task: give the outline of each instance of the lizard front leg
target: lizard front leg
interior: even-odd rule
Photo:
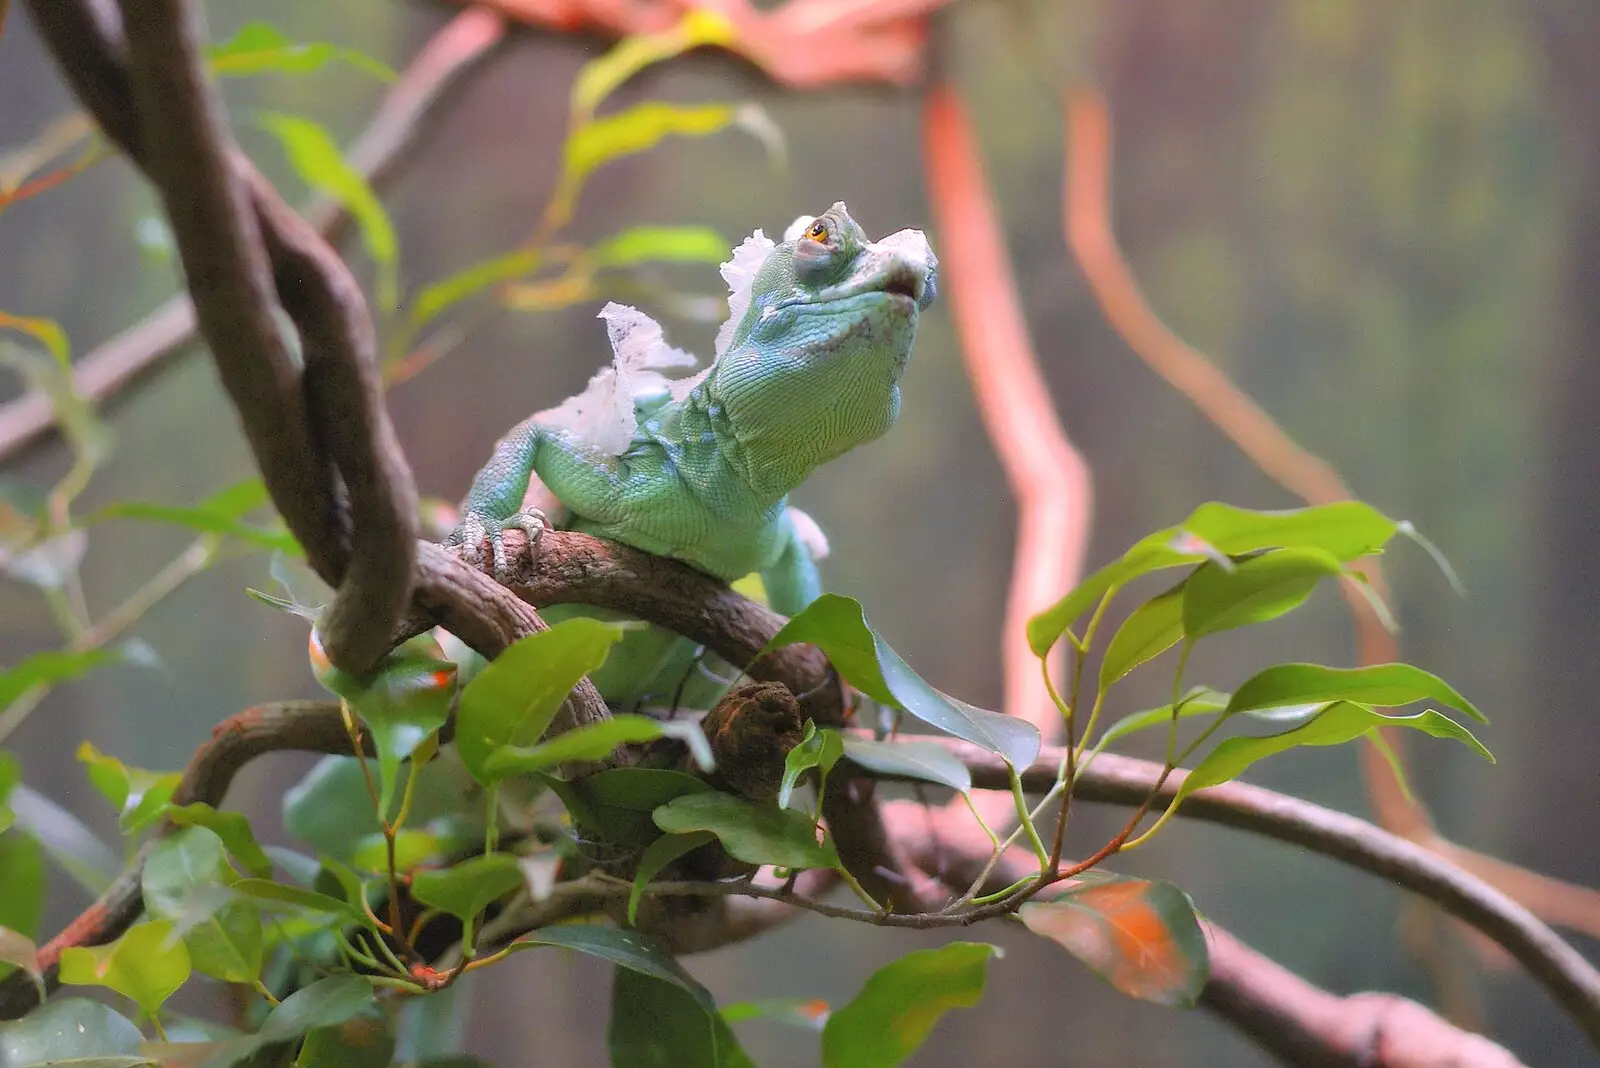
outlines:
[[[566,431],[545,426],[531,418],[520,423],[499,440],[490,459],[477,474],[462,504],[459,522],[443,543],[448,546],[463,546],[468,560],[476,565],[481,563],[481,544],[486,537],[490,543],[495,577],[503,582],[511,575],[501,534],[508,529],[522,529],[528,536],[531,550],[551,523],[543,510],[523,507],[531,475],[536,473],[553,495],[575,514],[601,518],[614,507],[620,476],[620,460],[590,445]]]

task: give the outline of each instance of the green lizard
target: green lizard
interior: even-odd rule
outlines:
[[[756,231],[721,269],[730,287],[730,315],[717,336],[715,360],[697,375],[669,380],[660,369],[692,366],[695,358],[665,344],[660,326],[637,310],[612,303],[602,311],[616,357],[579,395],[520,423],[501,439],[463,501],[459,523],[446,540],[478,565],[487,539],[497,577],[508,575],[501,531],[522,528],[533,546],[546,526],[581,531],[674,558],[727,581],[759,573],[773,608],[792,615],[821,593],[815,561],[827,548],[815,523],[786,503],[787,496],[818,466],[888,431],[901,409],[900,387],[921,311],[934,299],[937,261],[921,231],[907,229],[872,243],[840,202],[818,217],[798,219],[780,244]],[[678,695],[675,702],[703,708],[716,694],[684,693],[683,679],[693,668],[694,650],[688,641],[652,628],[631,633],[592,680],[614,701]],[[551,618],[596,610],[570,606],[545,613]]]

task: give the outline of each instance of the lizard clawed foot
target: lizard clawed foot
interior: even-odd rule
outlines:
[[[545,514],[537,509],[523,510],[501,519],[469,509],[462,516],[457,526],[442,543],[447,547],[461,547],[463,560],[475,568],[481,568],[483,563],[482,545],[486,537],[490,544],[494,577],[504,585],[514,576],[504,545],[502,534],[507,529],[522,530],[528,537],[528,556],[533,559],[539,541],[550,524]]]

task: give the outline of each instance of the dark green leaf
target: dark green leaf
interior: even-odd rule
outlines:
[[[626,968],[618,968],[614,978],[611,1019],[608,1038],[613,1068],[683,1068],[700,1065],[709,1068],[755,1068],[720,1014],[703,1012],[694,995],[677,982],[665,982]]]
[[[412,877],[411,894],[422,903],[441,910],[464,921],[469,921],[495,901],[522,887],[524,879],[516,856],[502,853],[472,857],[448,869],[436,871],[417,871]]]
[[[246,878],[234,882],[231,887],[234,892],[270,906],[286,906],[292,910],[308,910],[315,913],[329,914],[343,921],[367,926],[371,923],[358,909],[343,901],[325,894],[295,886],[262,879]]]
[[[502,745],[529,747],[538,742],[574,684],[601,665],[621,633],[619,627],[582,616],[559,622],[548,630],[518,640],[484,668],[461,693],[455,742],[464,764],[479,782],[492,783],[485,766],[490,753]]]
[[[818,843],[813,819],[800,812],[768,806],[757,806],[732,795],[708,792],[678,798],[654,810],[654,821],[661,830],[674,834],[703,830],[715,834],[729,855],[751,864],[773,864],[789,868],[834,868],[840,863],[831,839]]]
[[[989,958],[999,951],[992,945],[957,941],[941,948],[911,953],[877,970],[854,999],[830,1014],[822,1035],[822,1063],[825,1068],[894,1068],[917,1050],[946,1011],[975,1005],[984,992]]]
[[[115,650],[96,649],[76,652],[44,651],[31,655],[15,666],[0,672],[0,710],[6,708],[22,694],[37,685],[54,685],[74,679],[97,667],[123,659],[122,655]]]
[[[1125,877],[1091,870],[1067,882],[1065,892],[1031,900],[1020,907],[1018,916],[1031,931],[1060,944],[1118,990],[1126,995],[1166,1005],[1192,1006],[1210,975],[1207,944],[1188,896],[1171,883]]]
[[[963,793],[971,790],[971,776],[967,766],[947,749],[937,743],[910,738],[891,742],[881,742],[847,737],[844,741],[844,756],[861,767],[887,775],[899,776],[941,784]]]
[[[553,768],[572,761],[595,761],[607,759],[619,745],[646,742],[662,737],[662,724],[644,715],[618,714],[610,719],[575,729],[533,747],[501,746],[491,752],[484,766],[484,773],[494,780],[512,774],[524,774]]]
[[[47,1003],[19,1020],[0,1024],[0,1064],[7,1068],[44,1068],[51,1065],[86,1065],[109,1068],[113,1065],[133,1066],[149,1063],[140,1053],[142,1035],[135,1025],[107,1005],[82,998],[61,998]]]
[[[647,884],[663,868],[685,854],[714,840],[716,836],[708,831],[696,831],[685,834],[668,834],[657,839],[649,845],[641,855],[628,902],[627,919],[630,926],[637,922],[637,909]]]
[[[1298,607],[1323,580],[1344,573],[1342,561],[1324,549],[1276,549],[1238,562],[1230,571],[1210,562],[1198,568],[1183,585],[1182,610],[1184,632],[1190,641],[1218,632],[1274,619]]]
[[[1113,636],[1105,652],[1100,668],[1099,687],[1104,691],[1137,667],[1157,656],[1180,641],[1184,635],[1183,619],[1184,587],[1180,585],[1151,599],[1135,609]]]
[[[687,991],[702,1011],[708,1014],[715,1013],[715,1004],[709,992],[682,968],[669,952],[654,940],[635,932],[590,924],[547,927],[536,930],[512,942],[508,948],[514,951],[542,946],[559,946],[601,958],[649,977],[674,984]]]
[[[626,846],[643,848],[660,835],[651,816],[655,808],[683,795],[710,791],[711,787],[704,780],[688,774],[664,769],[616,768],[598,772],[571,783],[551,778],[545,779],[563,800],[575,822],[602,840]]]
[[[1384,716],[1361,704],[1339,701],[1331,704],[1308,723],[1287,732],[1265,737],[1231,738],[1219,743],[1183,781],[1172,804],[1173,808],[1195,790],[1234,779],[1253,763],[1265,757],[1297,747],[1337,745],[1352,741],[1379,727],[1404,727],[1419,730],[1435,737],[1456,739],[1493,763],[1494,757],[1467,729],[1437,711],[1429,710],[1409,716]]]
[[[902,709],[938,729],[999,754],[1014,767],[1026,767],[1035,759],[1043,741],[1037,729],[1022,720],[977,708],[945,695],[921,679],[872,629],[859,603],[848,597],[825,593],[790,620],[768,644],[769,649],[802,642],[818,645],[845,679],[873,699]]]
[[[102,986],[131,998],[148,1015],[155,1015],[163,1004],[189,977],[191,969],[190,956],[183,940],[173,937],[172,924],[162,920],[153,920],[133,926],[114,942],[96,947],[70,947],[61,952],[59,973],[62,984]]]
[[[1481,712],[1444,681],[1421,669],[1402,663],[1381,664],[1351,669],[1342,669],[1310,664],[1290,663],[1271,667],[1250,678],[1238,688],[1228,706],[1228,714],[1249,710],[1342,700],[1383,707],[1394,707],[1421,700],[1436,701],[1454,708],[1483,723],[1488,722]]]
[[[325,1028],[336,1028],[368,1012],[375,1004],[372,984],[364,976],[340,975],[319,980],[287,997],[272,1010],[257,1033],[240,1037],[227,1045],[209,1065],[232,1065],[251,1056],[265,1046],[297,1040],[305,1033]]]
[[[231,38],[208,48],[206,54],[212,70],[223,76],[251,76],[269,73],[294,74],[312,72],[333,61],[343,61],[386,82],[396,80],[396,74],[383,63],[356,50],[337,46],[324,42],[294,42],[268,23],[254,22],[243,27]]]
[[[270,859],[256,840],[248,819],[239,812],[221,812],[202,802],[195,802],[184,806],[169,805],[164,815],[175,824],[182,826],[201,826],[215,833],[233,856],[240,862],[251,875],[262,878],[270,877],[272,865]]]
[[[375,1001],[350,1018],[336,1025],[318,1027],[307,1032],[299,1053],[294,1062],[295,1068],[388,1068],[395,1052],[395,1039],[390,1029],[388,1017]]]

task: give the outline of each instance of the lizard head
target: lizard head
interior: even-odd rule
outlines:
[[[873,243],[840,202],[820,216],[798,220],[783,242],[771,247],[750,280],[747,305],[736,288],[727,336],[719,339],[720,354],[714,371],[720,400],[753,464],[779,466],[776,482],[798,481],[812,468],[884,433],[897,417],[900,401],[898,382],[908,361],[920,313],[936,296],[937,260],[921,230],[904,230]],[[746,249],[736,252],[734,268]]]

